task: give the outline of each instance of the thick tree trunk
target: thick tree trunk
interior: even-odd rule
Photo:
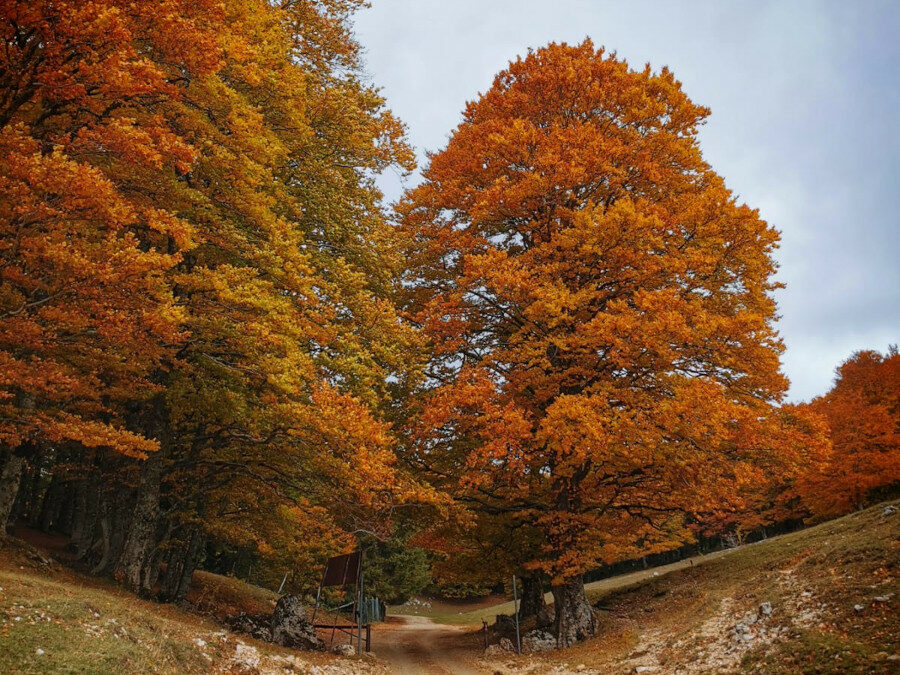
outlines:
[[[25,463],[25,459],[14,452],[9,452],[0,474],[0,534],[5,532],[19,488]]]
[[[76,555],[76,560],[83,560],[93,547],[98,520],[100,503],[100,488],[98,475],[94,472],[89,478],[79,482],[76,494],[76,511],[72,531],[70,546],[72,550]]]
[[[78,485],[83,481],[70,481],[65,484],[64,497],[61,509],[57,519],[56,526],[56,530],[71,537],[78,508]]]
[[[156,544],[155,537],[159,520],[159,501],[163,458],[155,454],[143,462],[136,500],[128,533],[117,567],[117,572],[122,573],[122,582],[130,591],[139,592],[144,590],[142,582],[146,565],[150,563]]]
[[[97,520],[100,515],[100,488],[97,476],[93,476],[82,483],[76,498],[75,509],[76,507],[75,521],[72,525],[72,538],[70,545],[75,554],[75,560],[83,560],[91,550],[96,540],[95,535],[97,528]]]
[[[99,515],[100,532],[99,545],[101,549],[101,559],[91,572],[94,574],[107,573],[113,569],[122,552],[130,519],[129,515],[133,507],[133,503],[128,490],[118,489],[109,494],[102,494],[101,499],[101,505]]]
[[[159,396],[154,402],[148,426],[148,436],[156,439],[160,445],[159,450],[150,455],[142,464],[133,514],[125,543],[117,565],[117,573],[121,574],[124,586],[134,592],[147,593],[152,589],[145,587],[147,565],[152,564],[157,543],[157,533],[160,516],[160,494],[165,462],[167,458],[169,447],[168,421],[165,412],[165,404]]]
[[[561,584],[551,586],[555,607],[555,624],[558,647],[566,647],[595,635],[595,618],[593,610],[586,597],[582,576],[578,576],[566,580]]]
[[[103,512],[99,519],[99,526],[100,532],[99,545],[101,549],[100,559],[91,571],[92,574],[100,574],[108,567],[112,557],[111,552],[112,552],[110,528],[110,519],[107,504],[104,504]]]
[[[76,553],[80,552],[88,525],[88,482],[85,478],[75,482],[72,487],[71,521],[69,549]]]
[[[522,578],[522,595],[520,609],[520,617],[524,618],[538,615],[545,605],[543,583],[543,578],[538,574]]]
[[[8,517],[7,523],[11,525],[25,517],[30,497],[29,489],[31,482],[28,462],[26,461],[24,466],[21,471],[18,490],[11,512]]]

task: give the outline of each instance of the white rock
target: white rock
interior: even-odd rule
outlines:
[[[522,643],[525,650],[532,653],[552,651],[557,647],[556,639],[551,633],[538,629],[528,632],[522,639]]]
[[[765,601],[760,604],[759,609],[760,614],[766,616],[770,616],[772,613],[772,605],[769,601]]]
[[[236,647],[234,656],[232,657],[232,661],[241,666],[249,668],[258,669],[260,662],[260,655],[256,648],[239,642]]]
[[[858,612],[864,609],[863,605],[859,604],[855,604],[857,605],[854,605],[854,610]]]
[[[347,657],[352,656],[356,654],[356,648],[349,644],[337,644],[332,647],[332,652],[339,655]]]
[[[36,655],[41,656],[45,654],[44,650],[40,648],[39,648],[37,649],[36,650]]]

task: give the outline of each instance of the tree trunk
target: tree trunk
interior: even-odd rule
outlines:
[[[94,471],[89,477],[79,483],[76,495],[76,514],[70,542],[70,547],[76,555],[76,560],[83,560],[93,547],[99,514],[100,504],[100,487],[98,474]]]
[[[111,550],[110,519],[108,509],[104,507],[104,511],[99,521],[100,529],[100,537],[101,555],[100,559],[91,571],[93,575],[101,574],[109,565],[111,558]]]
[[[88,480],[82,479],[75,482],[73,486],[72,511],[69,548],[77,554],[81,551],[88,527]]]
[[[24,457],[19,456],[14,452],[10,452],[0,474],[0,534],[5,533],[21,481],[25,461]]]
[[[538,573],[531,576],[521,578],[522,584],[522,593],[520,609],[520,617],[525,618],[537,615],[545,607],[543,584],[543,579]]]
[[[204,539],[202,531],[199,527],[193,527],[187,535],[185,542],[171,552],[163,579],[161,591],[161,599],[171,602],[179,602],[185,599],[190,586],[192,575],[200,558],[204,544]]]
[[[28,525],[35,528],[38,527],[40,521],[41,507],[43,503],[43,458],[39,454],[31,464],[30,469],[28,494],[29,498],[25,514],[27,518]]]
[[[78,503],[79,499],[78,489],[82,481],[70,481],[65,484],[65,495],[55,528],[60,532],[71,537],[79,505]]]
[[[29,489],[31,484],[29,467],[29,463],[26,461],[24,466],[21,471],[18,489],[11,512],[8,517],[7,524],[13,524],[25,517],[30,497]]]
[[[122,581],[126,588],[135,592],[144,591],[142,582],[145,567],[151,560],[156,543],[155,536],[159,520],[159,501],[162,472],[162,458],[155,454],[146,460],[141,468],[141,473],[137,491],[137,496],[127,537],[116,570],[122,574]]]
[[[41,530],[45,532],[49,532],[56,526],[63,504],[66,495],[65,484],[56,471],[53,475],[50,485],[46,492],[42,507],[39,525]]]
[[[555,607],[555,623],[558,647],[566,647],[592,636],[595,634],[595,619],[593,610],[586,597],[582,575],[565,580],[562,584],[551,586]]]
[[[148,426],[148,437],[155,438],[160,444],[159,450],[148,457],[142,464],[133,513],[127,537],[117,565],[117,572],[122,575],[122,583],[132,592],[147,593],[152,590],[144,586],[146,567],[152,563],[157,543],[157,533],[160,515],[160,493],[165,461],[169,450],[168,424],[164,401],[158,396],[153,405]]]
[[[109,572],[113,569],[123,550],[126,534],[130,519],[127,515],[133,510],[133,503],[131,499],[129,490],[118,488],[101,495],[100,520],[100,537],[101,559],[92,571],[92,574],[100,574]]]

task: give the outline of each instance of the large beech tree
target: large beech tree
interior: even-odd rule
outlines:
[[[670,71],[636,70],[587,41],[579,45],[553,44],[510,63],[485,94],[469,104],[445,148],[431,157],[422,182],[400,203],[399,214],[408,239],[407,309],[434,346],[408,458],[477,509],[520,519],[541,530],[543,541],[528,566],[551,575],[559,643],[564,646],[593,633],[593,615],[583,592],[582,573],[599,564],[675,547],[691,537],[685,515],[723,507],[734,487],[759,464],[759,452],[777,456],[778,448],[760,447],[755,430],[772,419],[787,382],[779,370],[780,342],[775,329],[773,252],[779,236],[753,209],[739,202],[701,156],[696,135],[709,110],[690,102]]]

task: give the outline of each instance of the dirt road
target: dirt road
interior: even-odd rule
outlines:
[[[477,658],[481,652],[481,635],[470,627],[452,626],[435,623],[426,616],[390,616],[387,623],[378,625],[373,631],[372,652],[399,674],[472,675],[483,672],[477,665]]]

